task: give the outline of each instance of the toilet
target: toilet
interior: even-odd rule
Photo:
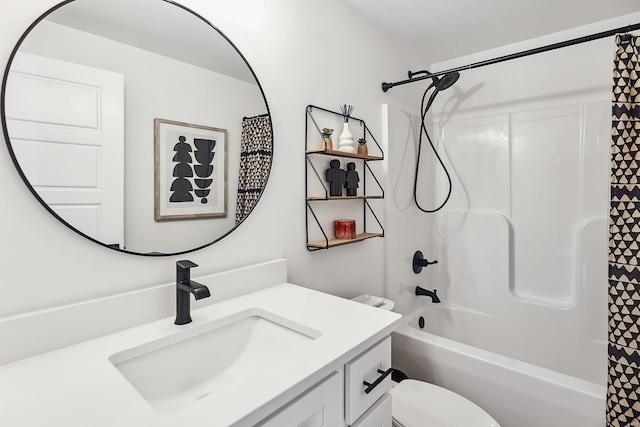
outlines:
[[[498,423],[486,412],[469,400],[447,389],[422,381],[406,379],[394,385],[390,393],[392,397],[392,427],[420,427],[424,426],[433,427],[499,427]],[[390,310],[394,307],[393,301],[383,298],[366,295],[362,295],[351,300],[383,309]]]
[[[399,383],[391,390],[393,427],[417,427],[421,426],[438,427],[499,427],[499,425],[492,417],[471,401],[447,389],[421,381],[407,379]]]

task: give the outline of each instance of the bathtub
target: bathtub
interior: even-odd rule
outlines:
[[[405,317],[402,326],[392,334],[393,365],[412,378],[419,379],[445,387],[471,400],[484,409],[504,427],[605,427],[605,400],[606,388],[599,373],[595,376],[593,360],[590,367],[584,364],[587,355],[598,354],[598,368],[606,372],[606,341],[584,340],[587,348],[576,348],[570,337],[566,337],[575,355],[547,347],[543,337],[556,334],[544,334],[544,320],[540,318],[540,333],[531,336],[542,337],[540,341],[516,339],[517,328],[511,323],[478,311],[441,304],[431,304]]]

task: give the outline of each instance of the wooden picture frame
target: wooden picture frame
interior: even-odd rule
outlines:
[[[154,217],[156,221],[184,219],[227,217],[227,145],[228,133],[226,129],[192,124],[155,118],[154,124]]]

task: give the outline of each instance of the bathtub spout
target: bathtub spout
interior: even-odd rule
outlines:
[[[441,301],[437,295],[437,290],[435,289],[432,291],[419,287],[421,286],[416,286],[415,293],[418,296],[427,296],[431,297],[433,303],[440,303]]]

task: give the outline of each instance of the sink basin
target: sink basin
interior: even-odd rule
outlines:
[[[224,387],[230,383],[258,378],[284,355],[301,348],[321,335],[319,331],[261,309],[249,309],[218,320],[184,330],[173,335],[122,351],[111,356],[110,361],[149,404],[159,413],[168,413],[182,408],[215,392],[224,392]]]

